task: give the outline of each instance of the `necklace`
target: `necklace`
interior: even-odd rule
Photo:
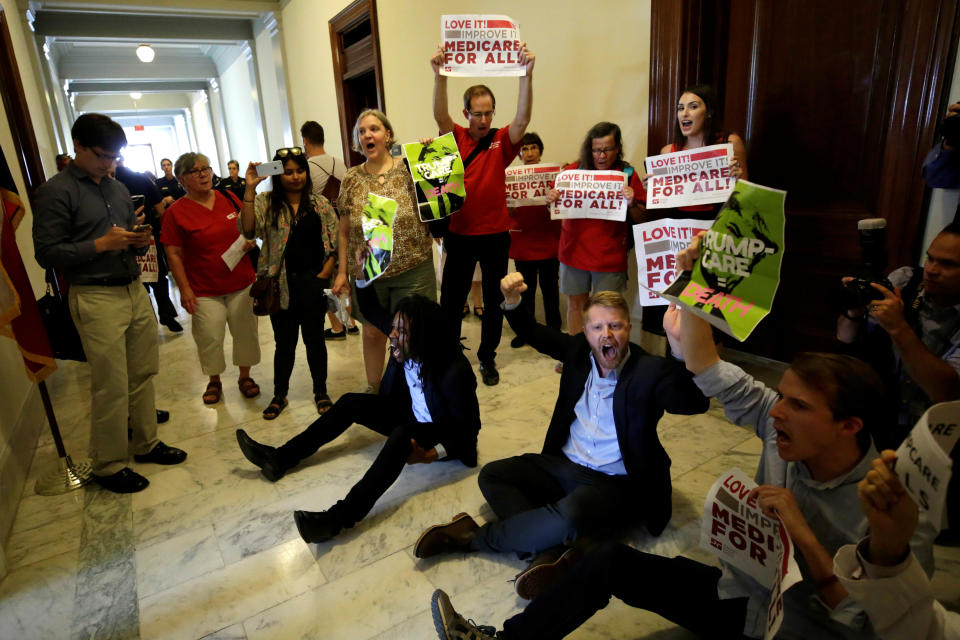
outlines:
[[[386,183],[385,174],[392,170],[395,165],[395,160],[391,155],[390,160],[390,167],[384,171],[374,174],[369,171],[367,167],[368,161],[363,164],[364,172],[370,175],[376,175],[378,184],[382,185]]]

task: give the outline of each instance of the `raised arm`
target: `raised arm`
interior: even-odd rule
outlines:
[[[447,85],[447,77],[439,73],[443,63],[443,52],[442,45],[438,45],[437,49],[430,61],[435,77],[433,100],[433,105],[434,117],[441,134],[445,134],[454,130],[454,121],[450,116],[448,108]]]
[[[707,322],[689,313],[684,313],[681,320],[681,311],[672,304],[665,314],[663,323],[672,351],[681,355],[689,371],[696,375],[704,371],[721,360],[714,340],[711,327]],[[705,232],[700,232],[693,239],[690,245],[677,255],[677,272],[692,271],[695,263],[699,256],[699,245]]]
[[[568,335],[558,330],[538,323],[530,312],[521,304],[521,294],[528,288],[519,272],[513,272],[506,275],[501,281],[501,291],[504,297],[505,316],[511,327],[520,338],[539,352],[561,361],[565,358],[570,349],[574,347],[581,338]]]
[[[515,145],[519,143],[522,138],[531,119],[532,107],[532,73],[535,61],[535,55],[529,51],[524,41],[521,45],[519,60],[525,67],[525,75],[519,78],[519,86],[517,108],[516,114],[509,127],[509,135],[511,142]]]
[[[263,179],[257,173],[256,166],[261,163],[250,162],[245,173],[245,189],[241,211],[241,230],[245,238],[252,240],[255,236],[256,222],[255,211],[256,187]]]

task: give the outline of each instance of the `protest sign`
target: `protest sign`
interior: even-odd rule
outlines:
[[[416,142],[402,145],[404,155],[416,188],[419,214],[421,221],[430,221],[447,217],[461,208],[465,199],[464,166],[452,132],[436,138],[426,145]]]
[[[523,165],[508,167],[505,171],[505,181],[508,207],[538,206],[546,204],[546,196],[553,187],[556,178],[562,169],[562,164],[546,163]]]
[[[948,484],[952,471],[952,462],[949,455],[960,436],[960,401],[938,403],[926,411],[898,449],[895,470],[905,489],[915,501],[921,511],[927,513],[929,521],[939,527],[942,521]]]
[[[648,157],[645,161],[646,171],[650,176],[647,183],[647,209],[653,209],[716,203],[726,201],[733,191],[736,180],[730,175],[729,164],[733,156],[733,145],[728,143]]]
[[[142,255],[137,255],[136,259],[141,271],[140,282],[145,283],[154,283],[158,282],[158,260],[156,243],[151,235],[150,243],[146,252]]]
[[[676,275],[675,264],[676,254],[687,247],[692,239],[698,232],[709,229],[713,222],[693,219],[662,219],[633,226],[638,272],[638,282],[643,283],[646,289],[640,291],[639,298],[642,306],[661,306],[670,303],[655,292],[671,285]]]
[[[368,203],[364,208],[362,215],[362,223],[363,237],[365,242],[363,266],[363,278],[357,278],[356,283],[358,288],[364,288],[383,274],[387,269],[391,261],[393,244],[393,224],[398,204],[395,200],[369,192],[368,197]]]
[[[779,533],[780,545],[777,558],[777,570],[771,592],[767,615],[767,622],[764,636],[764,640],[772,640],[776,635],[782,623],[784,615],[783,595],[791,587],[802,579],[802,575],[793,555],[792,542],[784,527],[780,527]]]
[[[622,192],[627,180],[626,173],[618,171],[576,170],[563,171],[557,175],[555,181],[555,188],[561,195],[551,208],[551,219],[566,219],[589,218],[618,221],[625,221],[628,204]]]
[[[527,72],[519,60],[521,41],[517,23],[507,16],[501,15],[442,15],[441,20],[441,39],[443,51],[443,62],[440,68],[440,75],[459,77],[496,77],[523,76]]]
[[[683,272],[661,295],[740,341],[745,340],[770,310],[779,283],[780,269],[784,247],[784,201],[786,193],[741,180],[700,243],[700,256],[692,272]]]

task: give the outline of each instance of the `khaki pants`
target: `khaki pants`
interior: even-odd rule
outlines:
[[[72,286],[69,291],[69,306],[90,366],[91,384],[91,424],[90,447],[94,474],[104,476],[118,472],[126,466],[130,447],[136,455],[148,453],[158,443],[153,376],[158,372],[158,350],[157,323],[147,294],[139,281],[123,286]],[[132,442],[128,443],[127,433],[128,417],[133,434]]]
[[[247,287],[241,290],[224,296],[210,297],[198,297],[195,311],[192,317],[192,332],[197,348],[202,371],[207,376],[221,375],[226,367],[223,345],[227,325],[229,325],[233,343],[233,365],[238,366],[251,366],[259,363],[261,357],[258,333],[258,318],[254,315],[252,300]]]

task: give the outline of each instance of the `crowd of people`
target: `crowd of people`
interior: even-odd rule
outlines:
[[[247,399],[261,392],[250,371],[261,358],[251,286],[262,278],[276,284],[276,300],[269,314],[275,342],[272,397],[262,417],[275,420],[285,409],[300,334],[303,338],[318,416],[304,431],[277,447],[255,441],[241,428],[236,435],[243,455],[273,483],[356,422],[387,437],[383,447],[346,496],[324,511],[294,511],[297,530],[308,544],[330,540],[365,517],[408,464],[454,461],[476,468],[481,416],[474,370],[461,347],[461,318],[479,266],[483,314],[478,359],[481,381],[492,386],[501,380],[495,360],[505,318],[516,335],[512,347],[528,346],[560,362],[557,398],[541,451],[490,462],[479,469],[478,484],[496,518],[482,524],[465,512],[427,529],[413,544],[416,558],[480,551],[514,553],[529,563],[515,578],[516,593],[531,603],[497,630],[467,621],[439,589],[431,603],[440,638],[563,638],[615,597],[634,607],[651,610],[703,637],[763,638],[771,589],[727,562],[714,567],[685,557],[667,558],[615,542],[623,529],[642,525],[657,537],[672,516],[671,462],[656,433],[663,412],[694,415],[717,399],[732,422],[752,428],[763,445],[752,497],[767,516],[778,520],[792,539],[803,580],[784,595],[783,637],[956,637],[960,625],[930,598],[927,578],[933,570],[932,544],[941,524],[925,521],[896,478],[893,451],[926,407],[960,397],[960,225],[950,225],[929,245],[924,268],[900,268],[864,305],[844,310],[837,324],[837,353],[798,354],[774,390],[722,359],[709,324],[671,305],[661,314],[644,312],[644,327],[667,337],[666,355],[651,354],[631,341],[631,308],[625,297],[631,224],[655,218],[645,208],[647,175],[626,161],[620,126],[603,120],[587,130],[573,169],[623,171],[627,220],[551,220],[547,205],[559,197],[551,190],[544,205],[508,209],[503,172],[519,155],[525,164],[540,163],[545,143],[527,128],[531,120],[535,56],[523,45],[516,112],[508,127],[495,128],[496,99],[488,86],[474,85],[463,94],[462,125],[451,115],[440,49],[429,59],[435,78],[433,112],[440,134],[453,133],[465,168],[466,198],[445,225],[421,221],[410,168],[391,151],[398,137],[386,113],[368,108],[355,121],[351,143],[365,160],[352,168],[324,151],[323,128],[312,120],[301,127],[302,145],[274,151],[281,168],[264,191],[257,161],[228,163],[228,178],[216,179],[207,156],[194,152],[161,161],[162,177],[149,182],[116,165],[126,141],[122,127],[102,114],[83,114],[72,127],[75,157],[38,190],[34,202],[34,243],[39,264],[62,272],[69,284],[70,309],[91,367],[91,449],[95,482],[123,494],[145,489],[149,482],[126,465],[130,449],[138,462],[178,465],[188,454],[159,440],[153,383],[158,366],[157,321],[135,257],[155,243],[162,277],[152,288],[161,325],[181,332],[165,275],[172,274],[190,323],[201,369],[208,380],[202,403],[221,401],[225,330],[230,329],[239,391]],[[693,85],[678,95],[675,137],[663,154],[725,142],[732,144],[731,175],[747,178],[746,144],[722,126],[712,89]],[[373,193],[396,201],[391,262],[379,277],[363,287],[364,212]],[[327,394],[327,341],[360,331],[367,390],[333,399]],[[656,216],[713,219],[720,205],[658,211]],[[689,271],[699,256],[699,236],[676,257],[678,271]],[[433,242],[446,251],[438,301]],[[351,319],[332,314],[329,300],[349,301]],[[883,606],[908,587],[915,595],[904,606]],[[534,314],[537,285],[543,294],[545,325]],[[560,291],[567,296],[566,333],[561,328]],[[145,196],[138,209],[130,194]]]

